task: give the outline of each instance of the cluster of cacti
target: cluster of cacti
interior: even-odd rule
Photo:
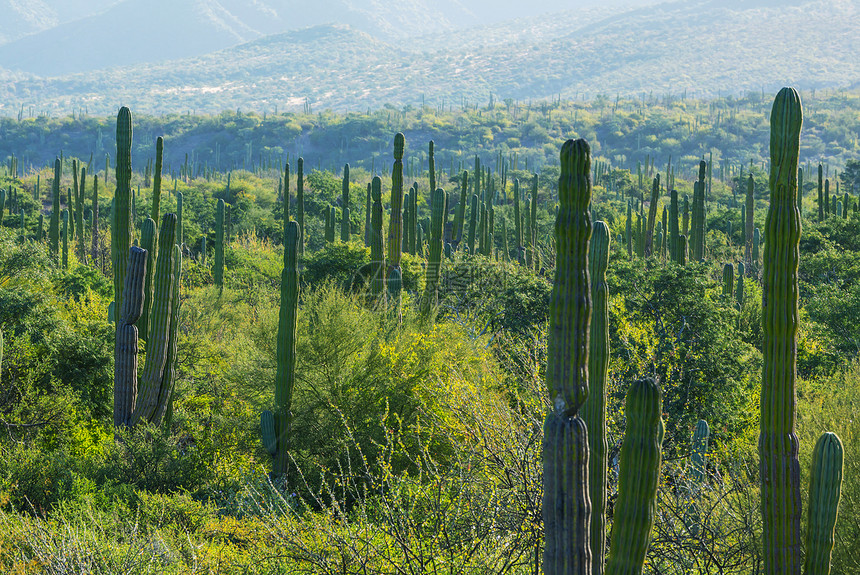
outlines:
[[[298,297],[298,258],[301,233],[297,222],[291,220],[287,225],[285,240],[284,263],[281,280],[281,296],[277,343],[277,370],[275,384],[275,412],[265,411],[261,417],[261,429],[264,445],[273,458],[273,475],[284,475],[289,471],[289,446],[292,418],[291,407],[295,376]]]
[[[144,285],[147,261],[147,251],[132,245],[127,261],[127,270],[124,276],[123,295],[112,303],[116,320],[114,387],[114,426],[131,426],[138,390],[138,329],[136,324],[142,313],[144,302]],[[123,307],[116,311],[116,301],[121,301]]]

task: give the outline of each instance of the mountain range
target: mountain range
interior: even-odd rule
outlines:
[[[311,7],[288,0],[158,0],[100,1],[101,11],[77,20],[63,20],[57,11],[53,27],[0,45],[0,114],[82,111],[111,114],[121,103],[152,113],[183,111],[218,112],[224,109],[311,109],[360,110],[386,105],[485,103],[489,98],[536,99],[642,93],[714,95],[764,89],[771,91],[789,83],[803,89],[857,85],[860,80],[860,9],[857,0],[684,0],[654,3],[643,0],[627,5],[588,2],[578,9],[553,12],[562,2],[550,0],[526,17],[507,19],[525,12],[522,3],[412,0],[399,3],[397,11],[377,0],[320,0]],[[44,59],[45,46],[59,46],[47,50],[63,57]],[[134,22],[125,30],[118,22]]]

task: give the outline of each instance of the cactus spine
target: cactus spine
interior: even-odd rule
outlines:
[[[543,562],[544,574],[591,573],[592,565],[590,534],[591,504],[588,494],[588,438],[584,422],[576,414],[588,395],[588,364],[591,297],[588,267],[589,241],[592,233],[589,206],[591,198],[591,167],[590,148],[585,140],[567,140],[560,151],[561,171],[559,179],[559,209],[555,225],[556,267],[550,306],[546,379],[552,407],[545,421],[542,454],[544,474],[543,517],[546,535]]]
[[[215,235],[214,258],[214,283],[218,288],[223,289],[224,263],[224,244],[225,222],[225,203],[223,199],[218,199],[216,210]]]
[[[292,419],[291,406],[295,377],[298,296],[298,248],[301,238],[301,233],[298,223],[291,221],[288,226],[285,245],[284,264],[281,281],[281,296],[280,313],[277,340],[277,371],[275,385],[275,411],[274,420],[276,435],[277,450],[273,462],[273,473],[278,476],[288,473],[289,459],[288,452],[290,444],[291,425]]]
[[[797,353],[799,244],[801,225],[797,202],[797,170],[800,136],[803,118],[800,97],[794,89],[784,87],[775,98],[771,114],[771,164],[770,183],[771,199],[767,217],[763,280],[763,335],[764,365],[761,389],[761,413],[759,442],[760,468],[763,525],[764,571],[766,575],[796,575],[800,573],[801,542],[800,537],[801,504],[800,495],[800,472],[796,428],[796,357]]]
[[[610,244],[610,232],[606,222],[598,221],[594,223],[589,254],[592,308],[588,370],[589,374],[589,391],[581,411],[588,434],[589,460],[589,491],[592,508],[590,534],[592,557],[592,575],[600,575],[604,572],[605,546],[605,518],[607,475],[606,406],[607,396],[607,378],[610,351],[609,330],[608,286],[606,281]]]
[[[128,268],[124,278],[124,293],[122,299],[123,307],[117,314],[116,309],[116,299],[112,304],[115,314],[110,314],[112,319],[117,316],[115,348],[114,398],[114,426],[130,426],[137,395],[138,337],[138,329],[135,324],[141,316],[144,300],[144,282],[146,273],[147,251],[137,247],[131,247],[127,261]]]
[[[116,133],[116,187],[112,212],[111,241],[112,263],[114,277],[115,309],[115,325],[120,326],[120,318],[118,314],[123,310],[122,293],[132,237],[132,223],[130,211],[131,189],[131,152],[133,132],[131,112],[127,107],[123,107],[118,111]]]
[[[619,484],[606,573],[610,575],[641,575],[649,544],[656,513],[656,498],[662,458],[662,444],[664,429],[662,418],[662,396],[660,388],[652,378],[644,378],[633,383],[627,394],[625,412],[627,423],[620,455]]]
[[[843,468],[843,447],[838,435],[827,432],[820,436],[816,444],[813,454],[810,478],[809,512],[805,545],[806,552],[804,574],[809,575],[830,575],[831,557],[835,536],[835,528],[840,500]]]

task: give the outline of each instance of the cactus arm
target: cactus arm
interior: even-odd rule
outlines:
[[[589,392],[580,412],[588,432],[589,463],[588,482],[592,509],[590,533],[592,561],[592,575],[602,575],[604,571],[605,547],[605,518],[607,475],[606,407],[607,395],[607,378],[610,354],[608,297],[609,291],[606,279],[610,246],[610,231],[605,222],[598,221],[594,223],[589,254],[592,307],[590,331],[589,372]]]
[[[664,431],[662,419],[662,397],[660,388],[652,378],[644,378],[633,383],[627,394],[625,412],[627,424],[620,455],[618,495],[615,507],[609,554],[606,570],[607,575],[641,575],[649,546],[657,508],[656,499],[662,460],[662,442]]]
[[[804,575],[829,575],[831,570],[831,556],[835,538],[835,528],[841,494],[844,452],[841,441],[836,434],[828,432],[821,435],[816,444],[813,454],[810,478],[810,488],[808,522],[805,543],[806,553]]]
[[[144,299],[144,282],[146,273],[147,251],[137,247],[131,247],[128,262],[128,269],[124,277],[124,287],[123,308],[118,312],[114,312],[113,317],[119,318],[116,328],[114,385],[114,425],[118,427],[130,425],[137,395],[138,331],[135,325],[142,312]],[[114,311],[117,304],[113,301]]]

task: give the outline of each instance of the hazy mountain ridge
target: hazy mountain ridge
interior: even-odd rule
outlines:
[[[450,32],[405,42],[396,36],[383,40],[348,26],[319,26],[267,37],[202,56],[155,65],[147,64],[67,76],[57,80],[17,80],[0,87],[0,114],[18,113],[21,103],[43,109],[87,108],[91,113],[110,113],[120,102],[152,113],[189,110],[216,112],[225,109],[300,109],[308,100],[314,109],[363,110],[387,104],[459,104],[463,101],[486,103],[491,92],[496,98],[537,99],[558,95],[637,94],[645,92],[706,95],[762,89],[773,90],[788,83],[803,88],[853,85],[860,79],[860,33],[860,13],[854,0],[796,0],[782,7],[765,0],[751,3],[681,0],[646,9],[599,12],[577,10],[460,32]],[[45,95],[37,101],[30,94]]]

